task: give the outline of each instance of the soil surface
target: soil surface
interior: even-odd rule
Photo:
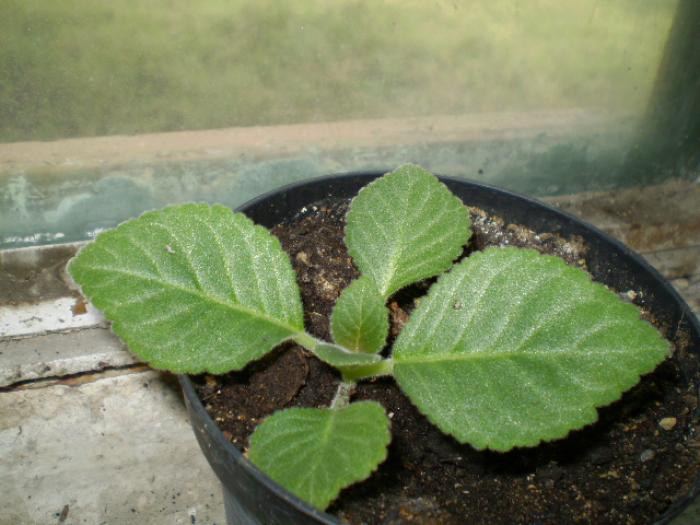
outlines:
[[[698,434],[698,358],[681,343],[677,343],[672,356],[613,405],[601,409],[599,422],[558,441],[507,453],[479,452],[441,433],[418,412],[390,378],[360,383],[353,399],[374,399],[383,404],[392,419],[392,439],[388,458],[369,479],[344,490],[328,511],[350,524],[525,524],[532,525],[601,524],[652,524],[679,496],[687,493],[700,469],[700,438]],[[227,437],[243,451],[256,424],[277,409],[295,406],[327,406],[336,390],[339,374],[292,344],[280,348],[241,372],[196,378],[200,397]],[[290,222],[273,228],[296,267],[304,304],[307,329],[315,335],[329,340],[329,314],[341,290],[358,275],[343,245],[343,230],[348,201],[319,202]],[[474,234],[464,254],[493,245],[526,246],[564,258],[568,263],[586,269],[586,247],[580,239],[566,239],[508,224],[477,209],[471,209]],[[425,281],[396,294],[389,300],[394,338],[412,311],[415,298],[425,293],[431,282]],[[623,299],[635,301],[635,292],[620,290]]]

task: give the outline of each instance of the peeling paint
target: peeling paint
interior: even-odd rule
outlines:
[[[71,296],[38,303],[13,306],[0,306],[0,337],[13,337],[70,330],[80,328],[103,326],[107,323],[101,313],[89,303],[84,306],[85,313],[75,315],[74,310],[77,300]]]

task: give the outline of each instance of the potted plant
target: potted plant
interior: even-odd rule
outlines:
[[[331,340],[307,331],[295,274],[277,239],[253,221],[269,227],[326,196],[350,197],[372,177],[348,177],[298,185],[244,206],[247,217],[219,206],[189,204],[148,213],[103,234],[77,256],[68,269],[88,297],[113,321],[113,328],[137,355],[153,366],[180,373],[219,374],[245,369],[286,341],[304,348],[306,353],[337,370],[337,389],[328,407],[287,408],[265,417],[253,432],[244,458],[206,413],[190,379],[180,376],[199,443],[224,485],[230,523],[334,523],[333,518],[322,512],[344,488],[369,477],[386,458],[391,432],[399,417],[372,400],[351,400],[357,384],[392,377],[414,406],[459,448],[493,458],[562,438],[596,421],[599,407],[612,403],[681,346],[685,352],[699,343],[697,322],[675,292],[629,250],[565,214],[508,193],[451,180],[442,182],[417,166],[405,166],[365,186],[351,202],[345,228],[346,246],[359,273],[340,294],[330,316]],[[516,240],[527,231],[557,233],[560,238],[580,238],[583,249],[561,244],[577,257],[568,261],[530,249],[505,246],[465,250],[474,226],[464,202],[531,228],[516,232]],[[386,349],[390,313],[386,303],[409,285],[439,276],[425,296],[415,298],[390,349]],[[609,289],[636,294],[648,320],[640,319],[640,310]],[[301,501],[262,474],[261,470],[307,502]],[[676,507],[649,519],[671,517]],[[440,515],[441,509],[427,508],[426,515]],[[607,286],[593,282],[582,266]],[[467,494],[457,482],[449,490]],[[546,522],[548,510],[536,514]]]

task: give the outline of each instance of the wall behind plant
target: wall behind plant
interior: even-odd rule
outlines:
[[[0,0],[0,248],[79,240],[153,207],[191,200],[216,201],[235,206],[256,195],[289,182],[333,172],[390,169],[403,162],[417,162],[438,173],[473,179],[540,196],[654,183],[669,177],[697,178],[697,141],[663,115],[680,114],[690,130],[700,120],[690,95],[699,73],[684,74],[698,37],[696,0],[474,0],[425,2],[421,0],[276,2],[271,0],[171,0],[99,2],[84,0]],[[684,163],[668,161],[678,157],[674,140],[657,150],[659,134],[682,138]]]
[[[639,112],[647,101],[678,0],[531,0],[448,1],[393,0],[381,3],[368,0],[278,2],[271,0],[210,0],[195,2],[172,0],[97,2],[86,0],[0,0],[0,142],[320,121],[577,107],[592,107]]]

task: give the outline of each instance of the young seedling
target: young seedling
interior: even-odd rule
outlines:
[[[331,315],[332,342],[319,340],[305,331],[300,294],[290,262],[276,237],[244,216],[220,205],[188,204],[149,212],[99,236],[73,259],[68,270],[85,294],[112,322],[113,329],[139,357],[154,367],[178,373],[223,373],[241,369],[285,341],[294,341],[340,371],[341,381],[335,398],[329,408],[293,408],[276,412],[259,425],[251,437],[248,458],[270,477],[315,507],[325,509],[343,488],[368,477],[386,457],[391,425],[381,405],[374,401],[350,402],[354,382],[378,376],[392,376],[402,390],[428,419],[447,434],[478,449],[505,451],[559,438],[597,420],[597,407],[612,403],[669,355],[670,344],[632,306],[559,258],[512,247],[485,249],[455,263],[471,235],[468,209],[434,175],[409,164],[370,183],[353,199],[347,217],[345,243],[361,276],[342,292]],[[399,289],[435,275],[441,275],[415,309],[386,358],[381,355],[389,329],[387,299]]]

